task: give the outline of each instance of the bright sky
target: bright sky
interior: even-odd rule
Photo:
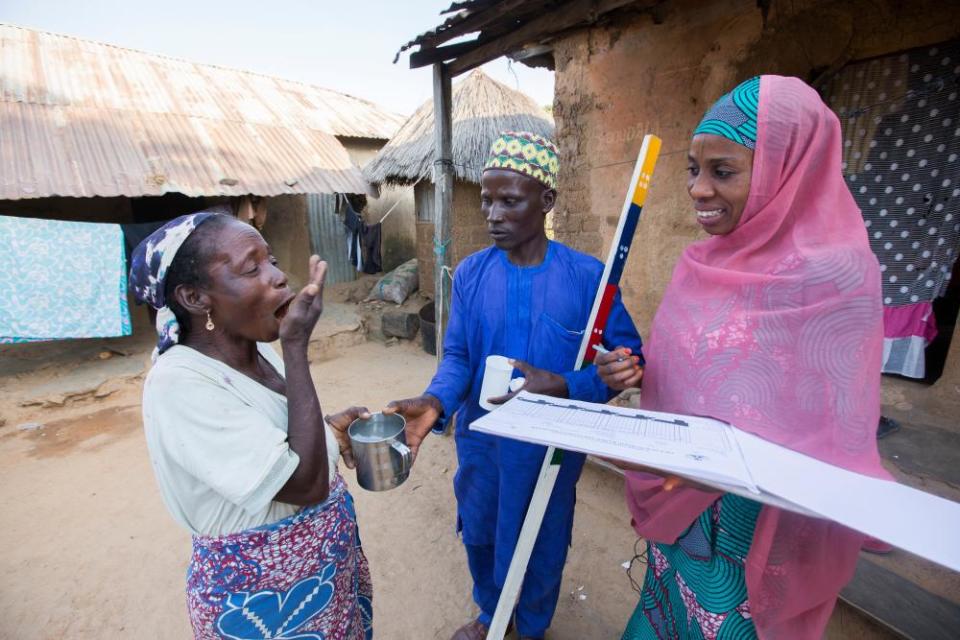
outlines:
[[[430,68],[411,70],[406,54],[394,65],[392,59],[401,45],[445,20],[438,13],[452,4],[448,0],[165,0],[0,0],[0,22],[75,36],[200,62],[244,69],[306,82],[371,100],[407,116],[433,94]],[[484,71],[499,81],[528,94],[542,105],[553,104],[553,73],[500,59],[482,67]]]

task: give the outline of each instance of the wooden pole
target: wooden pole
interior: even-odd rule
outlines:
[[[643,140],[601,280],[599,285],[574,368],[578,370],[591,363],[596,353],[592,346],[601,344],[606,325],[641,214],[662,141],[654,135],[646,135]],[[486,640],[503,640],[511,617],[518,601],[527,568],[563,458],[563,451],[548,446],[524,520]]]
[[[433,178],[435,189],[435,208],[434,253],[436,350],[438,363],[443,353],[443,340],[449,315],[452,278],[450,263],[454,171],[452,160],[451,77],[448,66],[441,62],[433,65],[433,82],[435,133],[435,159],[433,167]]]

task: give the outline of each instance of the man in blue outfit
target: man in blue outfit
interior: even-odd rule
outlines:
[[[457,414],[455,437],[459,467],[454,480],[460,528],[474,585],[473,595],[481,614],[458,630],[451,640],[484,640],[494,613],[545,452],[544,447],[470,431],[469,425],[486,412],[478,404],[486,356],[506,355],[527,380],[523,388],[531,392],[603,403],[616,394],[601,382],[593,366],[574,372],[576,358],[603,270],[600,261],[546,238],[544,222],[556,199],[557,149],[548,139],[526,132],[505,132],[494,143],[481,180],[481,205],[494,245],[465,258],[456,270],[452,290],[451,312],[440,365],[424,396],[392,402],[384,412],[402,414],[407,420],[407,442],[415,451],[428,432]],[[542,638],[552,619],[560,591],[562,571],[571,537],[575,502],[575,487],[586,458],[581,454],[566,453],[527,570],[514,620],[521,638]],[[611,311],[603,340],[609,349],[622,345],[631,349],[635,367],[642,367],[641,340],[618,295]],[[510,395],[491,400],[500,404]]]

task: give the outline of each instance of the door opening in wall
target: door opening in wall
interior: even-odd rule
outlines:
[[[960,244],[960,39],[935,45],[851,63],[839,70],[821,88],[824,99],[839,116],[843,133],[843,170],[849,189],[861,210],[871,246],[881,264],[885,333],[883,372],[933,383],[941,374],[960,305],[960,287],[951,279]]]

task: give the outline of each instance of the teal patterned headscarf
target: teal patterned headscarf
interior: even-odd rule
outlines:
[[[758,76],[741,83],[729,93],[723,96],[711,107],[695,130],[693,135],[704,133],[721,136],[751,149],[755,148],[757,136],[757,117],[759,101],[760,77]]]

